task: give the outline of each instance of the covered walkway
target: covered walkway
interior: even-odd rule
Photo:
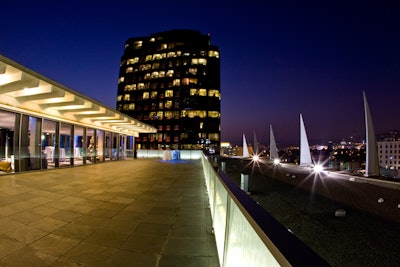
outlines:
[[[219,266],[207,194],[201,162],[200,160],[166,161],[155,159],[136,159],[77,167],[8,175],[0,177],[0,266],[156,266],[160,267],[171,266]]]

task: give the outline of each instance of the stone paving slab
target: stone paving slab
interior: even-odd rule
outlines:
[[[164,161],[156,159],[136,159],[100,164],[0,176],[0,266],[122,266],[161,267],[176,266],[219,267],[206,188],[201,161]]]

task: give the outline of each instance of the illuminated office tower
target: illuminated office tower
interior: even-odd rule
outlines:
[[[131,38],[126,41],[124,53],[121,59],[118,85],[117,110],[158,129],[157,133],[140,134],[136,141],[137,149],[202,149],[210,153],[218,153],[220,144],[220,57],[219,48],[210,44],[210,36],[193,30],[174,30],[152,34],[148,36]]]

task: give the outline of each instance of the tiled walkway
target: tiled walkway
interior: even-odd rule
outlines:
[[[201,161],[164,161],[153,159],[137,159],[72,168],[0,176],[0,266],[127,266],[154,267],[178,266],[215,267],[219,266],[214,237],[212,233],[210,212]]]

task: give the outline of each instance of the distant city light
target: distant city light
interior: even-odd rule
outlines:
[[[280,159],[277,158],[273,160],[274,165],[278,165],[280,163]]]
[[[253,161],[257,161],[256,162],[260,160],[259,156],[258,155],[254,155],[253,157]]]
[[[323,171],[323,166],[319,164],[316,164],[314,167],[314,171],[315,173],[319,173]]]

